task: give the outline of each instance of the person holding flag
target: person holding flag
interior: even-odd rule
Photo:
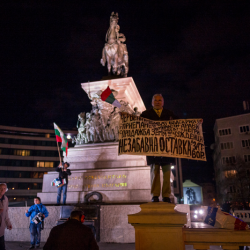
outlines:
[[[69,163],[61,161],[60,151],[59,149],[58,142],[61,142],[61,148],[65,153],[67,157],[68,147],[68,143],[66,137],[61,129],[54,123],[54,126],[57,143],[60,161],[60,163],[58,167],[56,169],[57,172],[59,172],[59,179],[63,182],[64,178],[66,181],[67,182],[62,184],[64,185],[60,185],[58,186],[57,195],[57,204],[59,205],[61,201],[61,194],[63,191],[63,205],[67,204],[66,203],[67,191],[68,180],[68,176],[71,175],[71,171],[68,169],[70,165]]]
[[[66,203],[67,191],[68,180],[68,176],[72,175],[71,174],[71,171],[67,168],[71,165],[70,164],[66,162],[64,163],[60,163],[58,167],[56,169],[57,172],[59,172],[59,179],[64,180],[62,179],[66,179],[66,183],[62,185],[61,184],[59,188],[58,186],[57,195],[57,203],[59,206],[61,199],[61,194],[63,191],[63,205],[67,204]]]

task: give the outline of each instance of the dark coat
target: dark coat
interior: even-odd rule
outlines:
[[[66,184],[68,184],[68,176],[71,175],[71,171],[68,169],[65,171],[62,170],[62,168],[56,167],[56,171],[59,172],[59,178],[64,179],[65,177],[66,181]]]
[[[179,118],[172,112],[168,110],[163,108],[162,112],[160,117],[157,115],[153,108],[149,108],[151,109],[145,110],[146,111],[142,112],[141,117],[146,118],[152,120],[157,120],[161,121],[168,120],[174,120]],[[171,164],[169,163],[175,164],[175,158],[171,157],[163,157],[147,156],[147,165],[155,164],[164,165]]]
[[[69,220],[62,224],[54,227],[51,231],[48,239],[43,248],[45,250],[70,250],[68,249],[77,250],[99,250],[99,248],[97,244],[91,229],[88,227],[84,225],[79,221],[75,219],[69,219]]]

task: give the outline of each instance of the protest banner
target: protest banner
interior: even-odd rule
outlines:
[[[202,119],[183,119],[163,121],[155,121],[140,117],[124,113],[122,112],[119,127],[119,146],[118,155],[126,154],[133,155],[140,155],[155,156],[170,157],[183,158],[195,160],[206,161],[205,149],[202,128]]]

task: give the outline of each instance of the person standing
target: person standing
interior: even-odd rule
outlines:
[[[160,175],[160,165],[162,168],[163,174],[162,197],[162,201],[165,202],[171,203],[170,197],[171,191],[170,177],[171,169],[171,165],[175,163],[175,158],[169,157],[163,157],[147,156],[147,165],[149,165],[151,169],[150,171],[151,179],[151,186],[152,202],[159,202],[159,198],[161,190]],[[152,99],[152,104],[153,108],[147,109],[146,111],[142,112],[141,117],[146,118],[152,120],[163,121],[167,120],[178,119],[174,114],[174,113],[164,108],[163,109],[164,100],[161,94],[155,94]]]
[[[57,173],[58,171],[59,173],[59,177],[62,181],[62,179],[66,179],[66,183],[60,187],[58,188],[57,193],[57,203],[59,206],[61,199],[61,192],[63,192],[63,205],[67,204],[66,203],[67,191],[68,180],[68,176],[70,176],[71,175],[71,171],[68,169],[70,165],[70,164],[66,162],[61,164],[56,168]]]
[[[0,248],[1,250],[5,250],[4,233],[6,227],[10,230],[12,229],[12,225],[8,216],[8,199],[6,195],[5,194],[7,191],[7,184],[5,183],[0,183]]]
[[[34,205],[32,205],[29,209],[29,210],[24,211],[26,212],[25,216],[30,217],[30,231],[31,245],[29,249],[39,248],[40,247],[41,233],[42,221],[38,222],[40,223],[35,223],[33,220],[33,219],[37,214],[41,213],[44,221],[44,218],[48,217],[49,214],[46,208],[41,202],[41,201],[40,197],[35,197],[34,200]]]
[[[45,250],[66,250],[70,249],[75,250],[99,250],[99,248],[93,234],[92,230],[88,227],[82,224],[84,220],[84,216],[81,211],[72,211],[69,219],[64,223],[53,228],[52,229],[46,243],[43,248]]]

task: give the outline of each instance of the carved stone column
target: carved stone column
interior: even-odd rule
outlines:
[[[184,250],[185,248],[183,240],[182,228],[187,222],[187,217],[186,213],[181,213],[174,210],[175,205],[163,202],[157,203],[148,203],[140,205],[141,211],[136,214],[128,215],[128,222],[134,226],[135,230],[135,242],[136,250],[164,250],[168,249],[175,250]]]

